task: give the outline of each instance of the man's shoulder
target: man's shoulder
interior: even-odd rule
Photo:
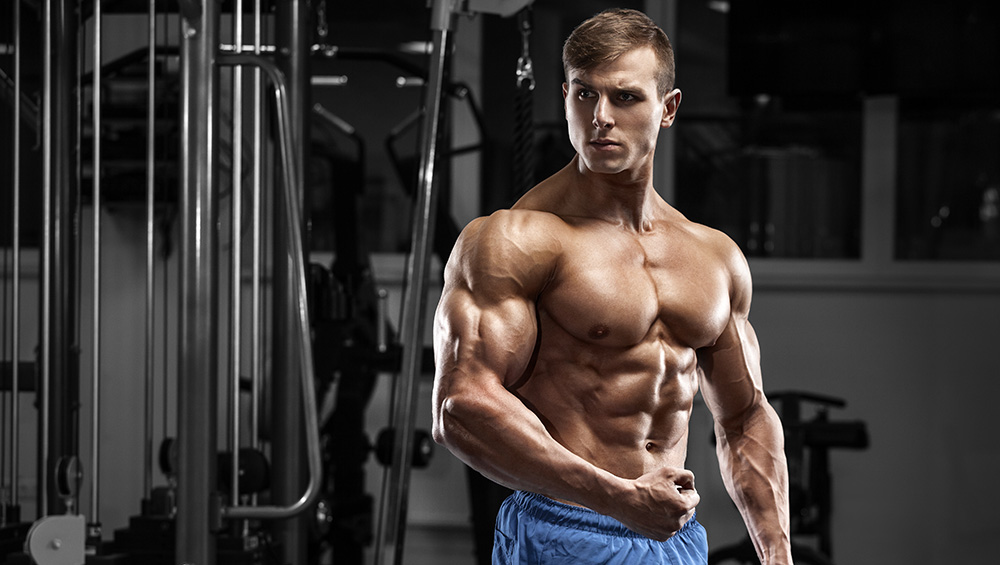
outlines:
[[[485,245],[490,248],[503,248],[509,245],[513,245],[530,249],[540,246],[549,246],[558,241],[559,234],[568,228],[568,224],[557,215],[545,211],[529,209],[502,209],[494,212],[488,216],[479,217],[468,224],[462,234],[462,239],[477,245]]]
[[[471,285],[476,281],[496,281],[506,279],[526,288],[540,288],[551,274],[555,264],[562,252],[562,231],[568,227],[558,216],[543,211],[516,209],[512,210],[500,210],[489,215],[477,218],[468,224],[462,232],[449,260],[448,270],[451,275],[467,280]]]

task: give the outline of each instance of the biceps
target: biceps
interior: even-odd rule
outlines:
[[[719,423],[727,427],[734,423],[738,423],[756,404],[763,400],[759,347],[755,333],[746,318],[734,316],[715,345],[699,352],[699,364],[702,370],[702,392],[708,406]]]
[[[448,375],[455,372],[477,378],[495,377],[503,384],[510,384],[517,380],[527,368],[534,350],[537,333],[534,305],[529,301],[516,298],[507,299],[484,305],[478,303],[468,291],[454,291],[443,298],[436,317],[435,330],[435,347],[439,375]]]

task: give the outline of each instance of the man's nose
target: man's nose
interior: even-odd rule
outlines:
[[[613,118],[611,105],[605,96],[601,96],[595,104],[593,125],[599,129],[611,129],[614,125],[614,118]]]

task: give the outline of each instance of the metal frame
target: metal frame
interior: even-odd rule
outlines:
[[[423,348],[423,330],[426,305],[426,283],[429,278],[431,248],[437,205],[435,181],[436,163],[444,93],[443,89],[449,56],[449,36],[454,14],[446,1],[439,0],[434,3],[431,17],[432,39],[431,60],[425,94],[425,119],[421,134],[419,174],[410,253],[407,263],[402,317],[400,323],[400,338],[403,342],[401,371],[395,382],[390,426],[393,430],[393,451],[392,464],[382,485],[382,504],[375,543],[375,564],[402,563],[414,427]]]
[[[42,152],[43,156],[43,221],[40,348],[41,352],[39,414],[38,511],[40,515],[61,513],[66,510],[61,503],[52,476],[60,458],[76,457],[78,449],[78,367],[74,345],[74,333],[77,328],[76,294],[79,278],[75,254],[78,240],[73,228],[77,206],[76,198],[75,151],[76,104],[73,97],[76,74],[75,50],[77,31],[70,3],[47,0],[42,5],[44,35]]]
[[[93,153],[92,158],[93,174],[92,187],[93,248],[92,297],[93,310],[91,331],[92,341],[91,408],[91,466],[90,481],[91,495],[89,516],[90,524],[95,525],[100,524],[99,504],[100,500],[100,458],[101,358],[101,293],[102,283],[101,272],[102,260],[101,247],[102,177],[101,173],[102,77],[103,10],[101,0],[94,0],[94,67],[92,75],[92,101]]]
[[[214,149],[218,138],[216,48],[219,7],[216,2],[199,3],[182,0],[181,101],[181,180],[181,277],[180,348],[178,372],[178,473],[176,532],[176,563],[213,563],[216,552],[214,532],[219,530],[217,511],[218,501],[213,500],[216,481],[216,382],[212,377],[217,371],[215,340],[218,319],[213,314],[217,296],[217,236],[215,226],[217,218],[216,165]]]
[[[318,498],[322,472],[322,464],[319,446],[318,413],[314,391],[314,370],[307,300],[303,242],[300,237],[288,237],[287,257],[292,268],[288,275],[293,293],[294,311],[297,324],[294,328],[299,345],[297,358],[306,442],[309,477],[306,491],[292,505],[246,506],[233,505],[222,508],[222,517],[236,519],[282,519],[297,515],[310,506]],[[302,168],[294,165],[299,162],[296,145],[292,142],[293,134],[289,116],[287,87],[282,73],[272,61],[256,54],[219,55],[217,64],[234,66],[251,65],[261,69],[272,82],[275,101],[284,177],[283,199],[290,234],[302,234],[301,207],[295,193],[301,186]]]
[[[438,156],[438,147],[445,97],[444,86],[449,64],[450,36],[455,14],[460,7],[454,0],[434,0],[431,13],[432,46],[430,67],[426,84],[424,121],[421,133],[419,174],[410,253],[407,263],[402,317],[400,323],[400,337],[403,344],[401,373],[395,381],[390,426],[394,430],[392,464],[384,479],[382,489],[382,504],[375,543],[375,564],[402,564],[414,435],[421,367],[427,299],[426,284],[429,279],[432,238],[435,226],[438,194],[435,175]],[[516,14],[532,0],[471,0],[468,6],[469,10],[506,16]]]
[[[242,18],[237,18],[233,54],[222,55],[219,46],[220,3],[179,0],[181,19],[181,270],[178,360],[178,440],[176,558],[178,563],[212,563],[215,558],[215,536],[225,520],[288,519],[308,509],[320,494],[322,470],[306,288],[301,205],[305,142],[296,128],[304,124],[308,82],[303,61],[308,55],[303,27],[309,4],[303,0],[279,4],[278,28],[286,44],[276,51],[278,63],[262,57],[260,0],[256,0],[253,55],[243,50]],[[275,506],[244,505],[240,499],[238,457],[232,457],[230,502],[225,505],[216,489],[217,411],[220,315],[215,311],[222,283],[218,234],[219,68],[233,66],[234,82],[241,86],[243,65],[254,66],[254,116],[263,114],[259,92],[264,76],[269,80],[277,109],[276,120],[283,183],[276,200],[275,256],[274,303],[276,373],[286,377],[277,396],[286,401],[279,432],[306,442],[272,458],[280,464],[283,485],[275,489]],[[43,234],[42,256],[39,511],[50,515],[64,510],[51,487],[55,461],[78,451],[74,374],[78,369],[72,348],[77,330],[78,240],[72,226],[79,209],[75,196],[78,100],[73,99],[80,62],[74,54],[78,24],[68,4],[45,0],[42,6],[44,25]],[[379,522],[378,560],[401,561],[419,376],[436,200],[436,168],[452,20],[460,4],[453,0],[435,0],[432,11],[433,51],[426,93],[418,192],[401,327],[403,362],[393,405],[394,462],[383,486],[386,505]],[[152,486],[156,266],[154,217],[156,212],[155,141],[156,1],[149,0],[146,182],[145,450],[143,492],[150,497]],[[101,130],[102,3],[94,3],[95,30],[93,86],[94,153],[92,383],[92,469],[90,522],[99,523],[101,379]],[[250,369],[254,392],[251,423],[255,448],[259,391],[263,376],[263,247],[264,123],[256,118],[253,127],[253,218]],[[242,242],[238,222],[242,208],[242,97],[234,88],[234,211],[230,333],[232,411],[229,431],[234,455],[238,452],[241,436],[239,384],[241,365]],[[507,15],[515,13],[529,0],[478,0],[476,10]],[[300,491],[299,459],[306,457],[310,476]],[[15,225],[15,274],[19,264],[19,225]],[[288,528],[289,540],[305,534],[300,525]],[[21,149],[18,127],[14,147]]]
[[[13,158],[12,245],[12,295],[11,326],[12,330],[11,379],[11,404],[9,432],[10,436],[9,445],[10,449],[9,476],[11,491],[9,495],[10,507],[19,506],[19,432],[20,424],[19,403],[20,381],[19,376],[20,354],[20,279],[21,275],[20,208],[20,188],[21,172],[20,168],[21,138],[20,132],[21,126],[21,1],[14,1],[14,85],[13,146],[14,154]],[[0,477],[5,472],[0,469]]]
[[[183,311],[179,411],[183,416],[180,431],[180,471],[178,479],[177,563],[208,562],[215,558],[212,533],[219,529],[218,519],[284,519],[300,514],[318,498],[322,472],[316,402],[313,387],[314,374],[306,290],[299,195],[302,189],[302,160],[299,153],[301,144],[295,142],[287,85],[284,75],[274,62],[254,54],[220,55],[215,37],[218,21],[218,6],[212,3],[197,8],[188,2],[185,13],[182,76],[184,138],[182,208]],[[238,476],[234,479],[232,504],[221,507],[211,500],[216,471],[212,459],[215,450],[214,381],[210,378],[217,363],[212,346],[217,327],[212,313],[217,291],[214,223],[217,213],[215,200],[214,155],[218,129],[216,81],[219,67],[252,65],[270,79],[277,108],[277,123],[283,176],[282,207],[288,235],[283,239],[287,247],[282,253],[290,267],[282,278],[292,295],[293,337],[296,346],[295,371],[300,376],[297,392],[303,407],[301,413],[289,407],[288,411],[303,419],[309,472],[308,486],[298,499],[286,505],[244,506],[238,504]],[[235,270],[233,284],[239,284],[239,269]],[[234,146],[242,142],[234,136]],[[233,333],[240,332],[236,322]]]

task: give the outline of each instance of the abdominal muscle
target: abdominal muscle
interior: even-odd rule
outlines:
[[[541,343],[533,371],[513,391],[540,419],[554,439],[572,452],[596,466],[623,478],[633,479],[661,467],[683,468],[686,457],[688,426],[697,385],[696,363],[693,349],[674,349],[662,339],[651,339],[630,348],[609,348],[581,342],[564,333],[554,340],[562,343]]]

